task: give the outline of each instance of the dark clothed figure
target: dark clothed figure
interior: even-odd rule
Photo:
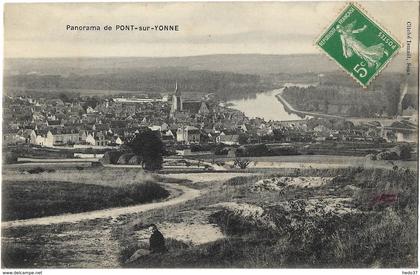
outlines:
[[[165,239],[161,232],[157,229],[156,225],[152,224],[151,226],[152,234],[150,237],[149,242],[149,248],[152,254],[153,253],[161,253],[166,252]]]

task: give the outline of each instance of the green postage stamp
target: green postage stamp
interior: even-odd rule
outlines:
[[[350,3],[340,15],[319,39],[317,40],[316,44],[341,66],[345,70],[353,76],[363,87],[367,87],[371,80],[379,73],[398,51],[401,47],[399,43],[370,18],[365,14],[355,5]]]

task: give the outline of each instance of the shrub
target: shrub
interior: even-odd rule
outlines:
[[[135,155],[133,156],[132,156],[128,162],[128,164],[133,165],[138,165],[142,163],[142,159],[141,156]]]
[[[243,146],[237,149],[235,153],[237,157],[249,157],[268,156],[272,154],[272,153],[265,144],[259,144],[257,145],[253,145]]]
[[[257,176],[240,176],[229,179],[225,183],[224,181],[224,185],[231,186],[235,186],[242,185],[253,182],[257,180]]]
[[[160,170],[162,167],[163,161],[164,145],[159,135],[149,129],[139,132],[128,144],[128,147],[137,155],[142,156],[145,170],[153,171]]]
[[[386,152],[382,152],[376,155],[377,160],[398,160],[399,158],[398,154],[396,152],[384,151]]]
[[[271,150],[271,154],[274,155],[278,156],[285,155],[298,155],[300,154],[296,148],[292,146],[288,146],[290,147],[282,147],[270,148]]]
[[[374,154],[368,154],[367,156],[366,154],[366,159],[371,160],[377,160],[377,156]]]
[[[125,165],[128,164],[129,160],[134,156],[135,156],[134,154],[130,153],[125,153],[127,154],[122,154],[118,159],[117,164],[121,165]]]
[[[399,156],[401,160],[407,160],[411,158],[411,154],[412,148],[409,144],[402,144],[400,145],[399,145],[392,149],[399,155]]]
[[[12,152],[6,152],[4,155],[4,160],[3,160],[5,164],[12,164],[17,163],[18,157],[16,153]]]
[[[55,172],[55,169],[47,169],[40,167],[37,167],[27,170],[28,173],[33,174],[37,174],[45,172]]]
[[[247,168],[250,163],[250,161],[246,159],[242,159],[236,158],[234,162],[234,164],[235,166],[240,168],[243,169]]]
[[[101,160],[102,163],[105,164],[117,164],[119,158],[123,153],[119,151],[107,151],[106,153],[105,151],[103,158]]]
[[[119,196],[127,198],[137,202],[145,203],[146,202],[150,202],[154,200],[165,198],[169,196],[169,192],[156,183],[154,182],[144,182],[146,183],[134,184],[126,185],[121,187],[121,192]]]
[[[229,151],[229,148],[227,147],[221,146],[219,146],[215,148],[214,154],[217,155],[227,155]]]

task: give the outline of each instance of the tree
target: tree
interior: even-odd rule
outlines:
[[[64,103],[68,102],[71,102],[71,100],[67,93],[61,93],[58,95],[59,99],[61,99]]]
[[[234,162],[234,166],[238,167],[242,169],[243,169],[247,168],[250,163],[250,161],[246,159],[244,159],[236,158]]]
[[[246,134],[240,133],[242,134],[239,134],[238,140],[239,144],[242,144],[240,145],[248,143],[248,136]]]
[[[393,116],[398,115],[398,108],[400,97],[400,89],[399,84],[400,83],[396,82],[389,81],[385,83],[385,87],[384,87],[387,100],[387,112],[389,116]]]
[[[407,160],[411,158],[411,153],[412,149],[410,145],[408,144],[402,144],[396,147],[397,151],[399,151],[400,159],[403,160]]]
[[[281,129],[275,129],[273,130],[274,140],[276,141],[280,141],[280,142],[284,141],[286,137],[285,133],[286,132]]]
[[[89,97],[87,101],[82,105],[82,106],[85,111],[88,107],[95,108],[99,103],[99,99],[96,97]]]
[[[143,131],[138,134],[130,141],[128,145],[135,154],[142,156],[143,160],[143,165],[144,169],[152,171],[162,169],[164,147],[162,142],[159,136],[154,132],[149,129]]]

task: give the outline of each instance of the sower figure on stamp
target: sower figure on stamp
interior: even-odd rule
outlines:
[[[345,26],[337,25],[336,29],[340,34],[340,39],[342,44],[343,56],[347,58],[351,57],[354,53],[365,61],[366,61],[369,68],[375,66],[376,70],[381,64],[380,61],[384,55],[388,56],[388,53],[385,49],[382,43],[368,47],[366,46],[356,38],[355,34],[363,32],[367,29],[366,25],[358,29],[354,29],[356,22],[355,20],[349,24]]]

